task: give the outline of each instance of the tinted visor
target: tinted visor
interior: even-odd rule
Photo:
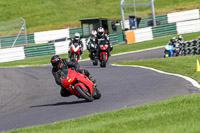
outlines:
[[[79,37],[77,36],[74,37],[76,38],[74,39],[79,40]]]
[[[52,60],[51,62],[53,67],[58,67],[59,65],[59,61]]]
[[[103,32],[99,32],[99,35],[102,36],[103,34]]]

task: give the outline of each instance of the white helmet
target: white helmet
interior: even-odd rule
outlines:
[[[178,37],[178,40],[182,41],[183,39],[183,38],[180,34]]]
[[[102,37],[104,34],[104,28],[100,27],[99,27],[97,31],[98,33],[97,34]]]
[[[77,31],[74,36],[75,40],[78,40],[76,41],[80,40],[80,35]]]
[[[95,38],[97,34],[96,30],[92,30],[92,33],[91,33]]]

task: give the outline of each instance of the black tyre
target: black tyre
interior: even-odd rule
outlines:
[[[94,66],[98,65],[98,60],[96,59],[93,60],[93,64]]]
[[[106,59],[106,55],[104,53],[102,56],[102,61],[100,66],[102,67],[106,67],[106,61],[107,63]]]
[[[100,99],[101,98],[101,94],[99,90],[96,88],[95,87],[93,94],[93,98],[96,99]]]
[[[164,58],[168,58],[170,55],[171,54],[167,51],[166,53],[165,51]]]
[[[191,53],[191,49],[189,48],[187,49],[186,50],[186,55],[192,54]]]
[[[185,56],[186,54],[186,50],[184,48],[181,52],[181,56]]]
[[[76,90],[86,101],[91,102],[94,100],[92,96],[91,96],[89,92],[86,92],[83,90],[82,89],[80,86],[76,86],[75,90],[76,88]]]
[[[77,58],[77,54],[73,53],[71,59],[71,61],[75,62]]]
[[[196,54],[200,54],[200,48],[198,48]]]

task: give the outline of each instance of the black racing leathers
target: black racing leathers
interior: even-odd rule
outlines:
[[[64,59],[66,58],[62,59],[62,63],[60,68],[58,69],[53,67],[52,69],[52,73],[54,77],[57,84],[60,85],[61,85],[61,80],[60,79],[61,73],[64,69],[73,68],[71,67],[75,68],[76,72],[77,71],[80,69],[80,65],[79,64],[74,62],[68,61],[68,59]]]
[[[60,81],[61,74],[64,69],[73,68],[78,72],[86,75],[92,82],[95,82],[91,80],[93,78],[90,75],[89,71],[85,69],[81,69],[79,63],[70,61],[67,60],[69,59],[64,58],[63,60],[62,58],[62,63],[60,68],[58,69],[53,67],[52,69],[52,73],[54,77],[57,84],[61,86],[61,90],[60,92],[61,96],[66,97],[66,96],[70,96],[72,94],[66,90],[61,84],[61,79]]]
[[[110,47],[110,52],[111,52],[113,48],[112,43],[111,43],[107,34],[102,35],[104,36],[99,36],[97,33],[96,42],[97,45],[99,41],[100,42],[102,40],[106,40],[108,43]]]

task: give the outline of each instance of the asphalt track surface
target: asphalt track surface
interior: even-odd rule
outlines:
[[[0,131],[5,131],[18,128],[55,122],[56,121],[74,118],[96,113],[110,111],[126,107],[140,105],[165,99],[174,96],[176,96],[199,92],[198,88],[193,87],[191,83],[181,78],[163,74],[153,71],[141,68],[125,67],[113,66],[109,65],[105,68],[101,68],[98,66],[92,66],[91,61],[85,61],[80,63],[82,67],[89,70],[91,74],[97,81],[97,85],[102,94],[102,98],[89,103],[82,99],[77,99],[74,95],[66,98],[60,96],[60,87],[57,86],[51,73],[51,66],[16,68],[0,68]],[[141,59],[148,58],[162,58],[163,48],[160,49],[117,56],[111,56],[109,61]]]

